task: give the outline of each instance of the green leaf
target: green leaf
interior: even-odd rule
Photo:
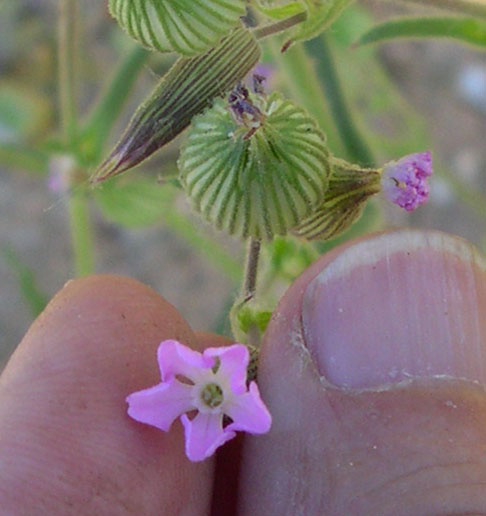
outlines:
[[[303,0],[307,11],[307,20],[298,25],[297,29],[294,35],[291,39],[293,41],[303,41],[311,39],[317,36],[326,30],[339,16],[343,11],[353,0]]]
[[[43,174],[47,173],[48,167],[48,154],[42,150],[30,148],[21,144],[8,144],[0,143],[0,164],[16,169],[21,169],[25,171],[37,174]]]
[[[284,19],[295,15],[305,11],[305,7],[303,6],[301,2],[290,2],[280,6],[274,7],[267,7],[263,6],[260,2],[256,2],[255,7],[261,12],[267,16],[274,19]]]
[[[414,4],[421,4],[426,7],[430,7],[452,11],[465,15],[472,16],[478,18],[486,18],[486,3],[482,0],[404,0]]]
[[[375,48],[371,46],[358,47],[351,53],[348,48],[355,40],[355,32],[364,33],[373,28],[373,19],[360,5],[355,5],[345,11],[333,26],[333,30],[328,34],[345,94],[354,108],[353,113],[357,128],[364,133],[377,162],[382,163],[416,151],[433,148],[426,121],[402,95],[375,55]],[[444,166],[437,166],[436,171],[454,190],[459,198],[480,216],[484,216],[484,200],[481,194],[466,185]],[[364,216],[350,229],[350,235],[355,227],[360,227],[368,209],[374,203],[369,203]],[[346,241],[346,234],[332,241]],[[326,247],[327,243],[319,245]]]
[[[193,56],[201,53],[216,45],[219,40],[239,24],[239,18],[245,14],[245,0],[109,0],[110,12],[124,29],[135,39],[148,48],[165,52],[174,51],[186,56]]]
[[[12,82],[0,82],[0,141],[7,143],[17,143],[36,136],[39,132],[45,128],[49,119],[49,106],[45,98],[39,94],[36,90],[27,88],[23,85]]]
[[[416,18],[408,17],[387,21],[375,26],[360,37],[355,45],[364,45],[374,43],[379,43],[400,38],[452,38],[473,45],[486,47],[486,22],[472,18],[446,17],[434,17]]]
[[[258,61],[260,56],[260,49],[251,32],[243,28],[239,28],[226,38],[216,47],[204,54],[193,58],[180,58],[170,69],[149,97],[138,109],[121,139],[109,156],[91,178],[91,182],[99,182],[135,166],[150,156],[157,150],[172,140],[190,124],[192,118],[211,105],[214,98],[222,96],[249,72]]]
[[[234,314],[239,326],[239,330],[245,334],[249,331],[252,326],[256,326],[261,334],[264,333],[272,315],[272,311],[262,310],[248,304],[238,305],[235,307]]]
[[[145,180],[139,180],[120,185],[120,181],[110,180],[95,189],[95,198],[103,214],[108,220],[127,227],[141,227],[153,225],[162,221],[167,211],[173,209],[172,204],[175,197],[176,190],[172,187]]]
[[[277,69],[284,75],[291,96],[302,105],[317,121],[321,130],[326,134],[329,148],[336,155],[343,155],[344,151],[342,143],[335,129],[328,102],[315,71],[315,67],[313,61],[309,59],[302,45],[296,45],[284,53],[281,53],[281,42],[276,38],[268,38],[264,43],[273,59]]]
[[[375,55],[375,49],[371,47],[360,47],[351,52],[349,48],[355,38],[355,31],[363,32],[372,27],[373,21],[370,15],[358,5],[346,10],[327,35],[337,71],[341,80],[342,92],[348,100],[348,104],[352,109],[351,114],[357,130],[365,137],[377,164],[420,150],[432,148],[425,120],[420,116],[401,94]]]
[[[291,282],[314,261],[318,258],[318,254],[312,244],[288,235],[287,237],[277,237],[267,246],[266,251],[269,256],[269,260],[267,276],[271,279],[276,277],[277,275]],[[269,280],[264,278],[264,282]]]
[[[180,190],[168,183],[159,184],[146,180],[141,180],[125,183],[117,179],[111,179],[96,188],[94,194],[95,199],[104,216],[111,221],[126,227],[142,227],[162,223],[176,233],[195,249],[207,258],[209,262],[235,283],[241,281],[242,268],[240,263],[229,255],[227,251],[204,233],[199,227],[195,227],[189,216],[178,212],[174,204]]]
[[[45,307],[48,299],[46,295],[39,290],[33,271],[22,262],[19,255],[15,252],[13,248],[6,246],[2,248],[2,254],[5,261],[10,268],[16,275],[20,291],[33,317],[37,317]]]
[[[80,137],[79,148],[87,165],[92,165],[99,161],[104,146],[113,125],[118,117],[133,86],[139,75],[140,71],[146,62],[149,54],[146,50],[138,46],[134,46],[132,50],[123,60],[111,79],[106,90],[90,115]]]
[[[327,40],[327,34],[322,34],[321,36],[305,43],[304,47],[308,55],[314,59],[316,73],[321,83],[335,122],[336,131],[340,136],[347,159],[363,166],[373,166],[374,158],[365,136],[365,132],[358,129],[355,123],[353,110],[347,99],[342,87],[342,83],[333,54],[331,46]]]

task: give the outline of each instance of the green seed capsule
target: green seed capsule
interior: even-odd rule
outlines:
[[[210,106],[214,98],[225,94],[254,67],[260,57],[261,51],[251,32],[243,27],[238,27],[228,36],[220,41],[218,45],[201,55],[195,57],[178,59],[159,83],[148,99],[140,105],[120,140],[110,154],[91,177],[91,183],[97,183],[134,167],[149,157],[156,151],[172,140],[190,124],[192,118]]]
[[[322,202],[312,214],[294,229],[293,233],[308,240],[326,240],[339,235],[359,219],[368,200],[382,189],[380,183],[381,176],[379,170],[365,169],[334,157],[330,160],[332,164],[332,172],[329,179],[329,186]]]
[[[248,109],[252,116],[244,120],[234,116],[225,101],[217,100],[211,108],[193,120],[186,144],[182,148],[179,164],[181,181],[196,210],[217,227],[237,236],[270,239],[275,235],[283,235],[304,220],[323,199],[328,183],[328,176],[330,171],[329,154],[324,137],[314,121],[302,108],[274,93],[267,98],[258,98]],[[242,101],[247,107],[249,102]]]
[[[238,25],[239,19],[245,12],[245,0],[109,0],[110,11],[113,16],[127,33],[148,48],[165,52],[174,51],[186,56],[192,56],[204,52],[213,46],[225,35]]]

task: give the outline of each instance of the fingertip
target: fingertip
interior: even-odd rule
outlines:
[[[107,514],[110,506],[119,514],[134,513],[160,513],[169,508],[192,507],[195,515],[204,513],[210,498],[212,462],[194,465],[185,458],[181,424],[177,423],[168,434],[128,418],[125,398],[133,392],[161,382],[155,354],[161,340],[172,338],[197,348],[197,340],[189,327],[177,310],[150,288],[132,279],[116,276],[92,276],[71,281],[57,294],[31,328],[12,357],[1,379],[0,404],[0,444],[3,459],[11,465],[8,477],[1,480],[5,499],[12,504],[21,503],[20,507],[33,508],[41,502],[48,507],[67,507],[98,514]],[[100,478],[113,487],[94,497],[89,494],[97,491]],[[57,471],[56,475],[41,475],[41,471]],[[20,494],[27,489],[28,493],[23,500]]]

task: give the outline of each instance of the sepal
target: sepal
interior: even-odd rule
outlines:
[[[333,170],[329,180],[329,187],[325,194],[323,201],[314,212],[293,231],[295,235],[310,240],[326,240],[339,235],[359,219],[368,199],[381,190],[381,173],[377,170],[365,169],[336,158],[332,158]]]

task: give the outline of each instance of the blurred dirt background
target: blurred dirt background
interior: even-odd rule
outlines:
[[[444,41],[400,41],[383,45],[378,51],[380,59],[410,104],[427,119],[434,146],[433,152],[459,178],[480,193],[486,187],[486,151],[484,140],[486,125],[486,53],[464,46]],[[199,255],[179,236],[162,225],[147,229],[124,229],[107,223],[93,207],[98,272],[129,275],[150,285],[179,309],[193,327],[200,329],[214,329],[235,288],[210,262]],[[65,200],[49,191],[45,177],[5,167],[0,162],[0,247],[14,248],[16,254],[35,274],[39,289],[50,298],[72,275]],[[0,85],[20,85],[33,102],[32,128],[26,120],[28,137],[38,141],[56,128],[56,2],[52,0],[5,0],[0,5]],[[85,113],[96,93],[107,68],[112,66],[114,57],[110,44],[120,31],[108,15],[105,1],[83,0],[81,4],[82,28],[80,113]],[[484,220],[459,199],[456,191],[438,178],[432,185],[433,193],[431,203],[410,217],[390,209],[387,222],[392,225],[409,225],[446,230],[471,240],[484,250]],[[0,369],[30,324],[32,317],[20,293],[16,273],[0,255]],[[378,21],[394,13],[410,12],[410,8],[377,1],[365,3]],[[155,80],[148,68],[138,82],[132,107],[147,94]],[[0,126],[0,142],[11,139],[10,128]],[[240,244],[228,239],[225,244],[229,250],[238,252]],[[117,127],[122,128],[131,110],[127,108],[127,114]]]

